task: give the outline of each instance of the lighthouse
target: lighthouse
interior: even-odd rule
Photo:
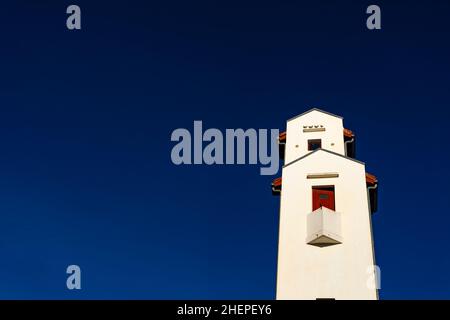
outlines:
[[[355,158],[356,137],[352,131],[344,128],[343,117],[318,109],[314,108],[287,121],[286,132],[281,133],[279,137],[280,156],[284,161],[282,176],[272,181],[272,194],[280,196],[280,207],[278,253],[276,299],[300,299],[373,300],[378,299],[378,276],[376,268],[371,218],[377,207],[378,180],[375,176],[366,172],[365,164]]]

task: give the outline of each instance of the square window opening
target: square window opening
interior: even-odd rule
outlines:
[[[322,139],[311,139],[313,140],[308,140],[308,151],[313,151],[321,148],[322,147],[321,140]]]

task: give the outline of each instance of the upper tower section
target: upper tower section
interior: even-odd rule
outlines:
[[[286,132],[282,133],[279,138],[280,148],[280,156],[285,159],[285,163],[289,163],[319,148],[328,150],[345,156],[354,157],[354,138],[353,134],[350,130],[344,129],[343,122],[343,118],[325,111],[315,108],[313,108],[287,121],[287,125]]]

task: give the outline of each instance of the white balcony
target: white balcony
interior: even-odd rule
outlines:
[[[339,213],[324,207],[321,207],[307,215],[307,237],[306,242],[311,245],[314,245],[319,247],[323,247],[342,243],[341,228],[341,214]]]

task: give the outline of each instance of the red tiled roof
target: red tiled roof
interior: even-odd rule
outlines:
[[[353,132],[351,130],[347,129],[344,128],[343,133],[344,133],[344,137],[351,138],[353,138],[355,136]]]
[[[378,181],[376,177],[376,176],[373,175],[369,173],[366,173],[366,183],[370,185],[375,185]]]
[[[275,179],[272,182],[272,186],[275,187],[280,187],[282,183],[282,178],[280,177]]]

